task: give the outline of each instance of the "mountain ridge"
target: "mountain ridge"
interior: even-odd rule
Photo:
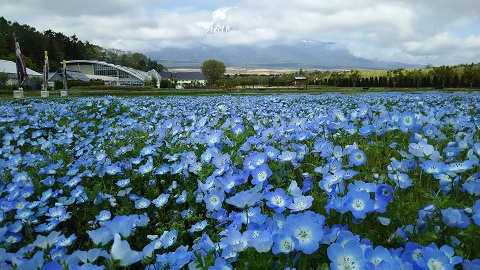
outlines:
[[[388,69],[388,70],[400,68],[421,68],[425,65],[419,65],[396,62],[392,62],[368,59],[357,57],[351,54],[345,47],[340,44],[332,42],[324,42],[312,40],[303,40],[290,44],[280,44],[263,47],[251,45],[239,45],[224,47],[216,47],[209,45],[201,44],[188,48],[166,48],[159,51],[143,52],[150,57],[156,60],[169,69],[174,68],[199,68],[204,60],[215,59],[223,62],[226,66],[242,68],[302,69],[322,69],[326,70],[337,69]]]

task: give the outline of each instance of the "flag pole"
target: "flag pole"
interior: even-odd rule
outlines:
[[[67,80],[66,64],[66,60],[63,60],[63,67],[62,71],[63,81],[63,90],[61,92],[61,96],[67,96],[69,95],[68,91]]]
[[[16,39],[15,31],[13,34],[14,47],[15,55],[15,62],[17,74],[17,77],[18,89],[13,91],[14,97],[15,98],[24,98],[24,91],[22,85],[22,73],[23,71],[21,70],[22,66],[21,57],[19,60],[19,51],[20,49]]]
[[[46,51],[44,51],[44,58],[43,75],[43,79],[41,95],[42,99],[44,97],[49,97],[48,86],[48,79],[49,67],[48,56],[48,52]]]

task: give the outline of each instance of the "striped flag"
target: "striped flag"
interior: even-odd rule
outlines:
[[[28,75],[26,70],[26,66],[23,59],[22,54],[21,56],[20,46],[18,42],[14,42],[16,43],[16,54],[17,72],[18,79],[21,85],[24,81],[28,79]]]
[[[48,53],[46,50],[44,53],[44,59],[43,76],[43,90],[46,91],[48,90],[48,82],[49,68]]]

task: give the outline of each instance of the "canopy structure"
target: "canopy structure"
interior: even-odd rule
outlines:
[[[95,60],[71,60],[66,62],[68,70],[77,70],[86,75],[87,76],[93,75],[94,76],[103,76],[101,78],[111,78],[107,81],[115,82],[119,85],[124,86],[145,86],[145,81],[153,79],[152,77],[156,79],[158,87],[160,82],[161,78],[160,74],[155,70],[151,70],[147,72],[123,66]]]

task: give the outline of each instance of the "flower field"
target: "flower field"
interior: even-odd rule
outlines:
[[[480,93],[382,93],[299,95],[137,97],[133,98],[105,97],[101,98],[0,100],[0,269],[286,269],[480,269]]]

